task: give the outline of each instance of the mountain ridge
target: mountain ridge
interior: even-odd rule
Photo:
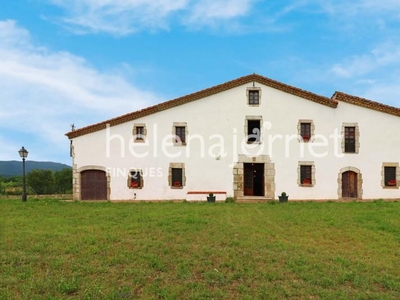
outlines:
[[[62,163],[47,161],[34,161],[26,160],[25,164],[25,168],[26,174],[35,169],[59,171],[65,168],[71,168],[71,166]],[[0,176],[6,177],[17,176],[22,176],[22,161],[12,160],[10,161],[0,161]]]

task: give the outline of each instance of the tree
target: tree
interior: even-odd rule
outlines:
[[[63,194],[72,192],[72,169],[70,168],[65,168],[61,170],[56,172],[55,172],[54,176],[55,180],[55,191]]]
[[[54,175],[53,171],[49,170],[45,170],[35,169],[31,171],[26,175],[27,185],[29,186],[38,194],[50,194],[54,193]]]

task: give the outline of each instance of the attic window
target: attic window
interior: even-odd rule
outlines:
[[[144,123],[135,123],[133,129],[134,142],[137,143],[144,143],[146,139],[147,132],[146,127]]]
[[[173,133],[172,131],[173,139],[173,144],[176,146],[185,146],[186,144],[186,138],[188,134],[187,122],[174,122],[173,125]]]
[[[250,106],[258,106],[260,105],[261,95],[261,88],[257,88],[253,87],[254,88],[248,88],[247,91],[247,104]]]

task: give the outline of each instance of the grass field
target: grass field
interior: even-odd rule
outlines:
[[[29,200],[26,204],[16,200],[0,200],[0,256],[1,262],[0,299],[285,299],[400,299],[400,202],[340,203],[265,203],[253,204],[223,203],[97,203],[65,202],[54,200]]]

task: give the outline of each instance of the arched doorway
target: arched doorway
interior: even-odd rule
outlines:
[[[81,172],[81,200],[107,200],[107,181],[106,172],[101,170],[86,170]]]
[[[339,199],[344,198],[353,198],[362,199],[362,175],[359,169],[354,167],[345,167],[340,170],[338,181],[339,185],[338,190],[338,195]]]
[[[356,173],[352,171],[347,171],[342,174],[342,197],[345,198],[358,198],[357,186],[357,173]]]

